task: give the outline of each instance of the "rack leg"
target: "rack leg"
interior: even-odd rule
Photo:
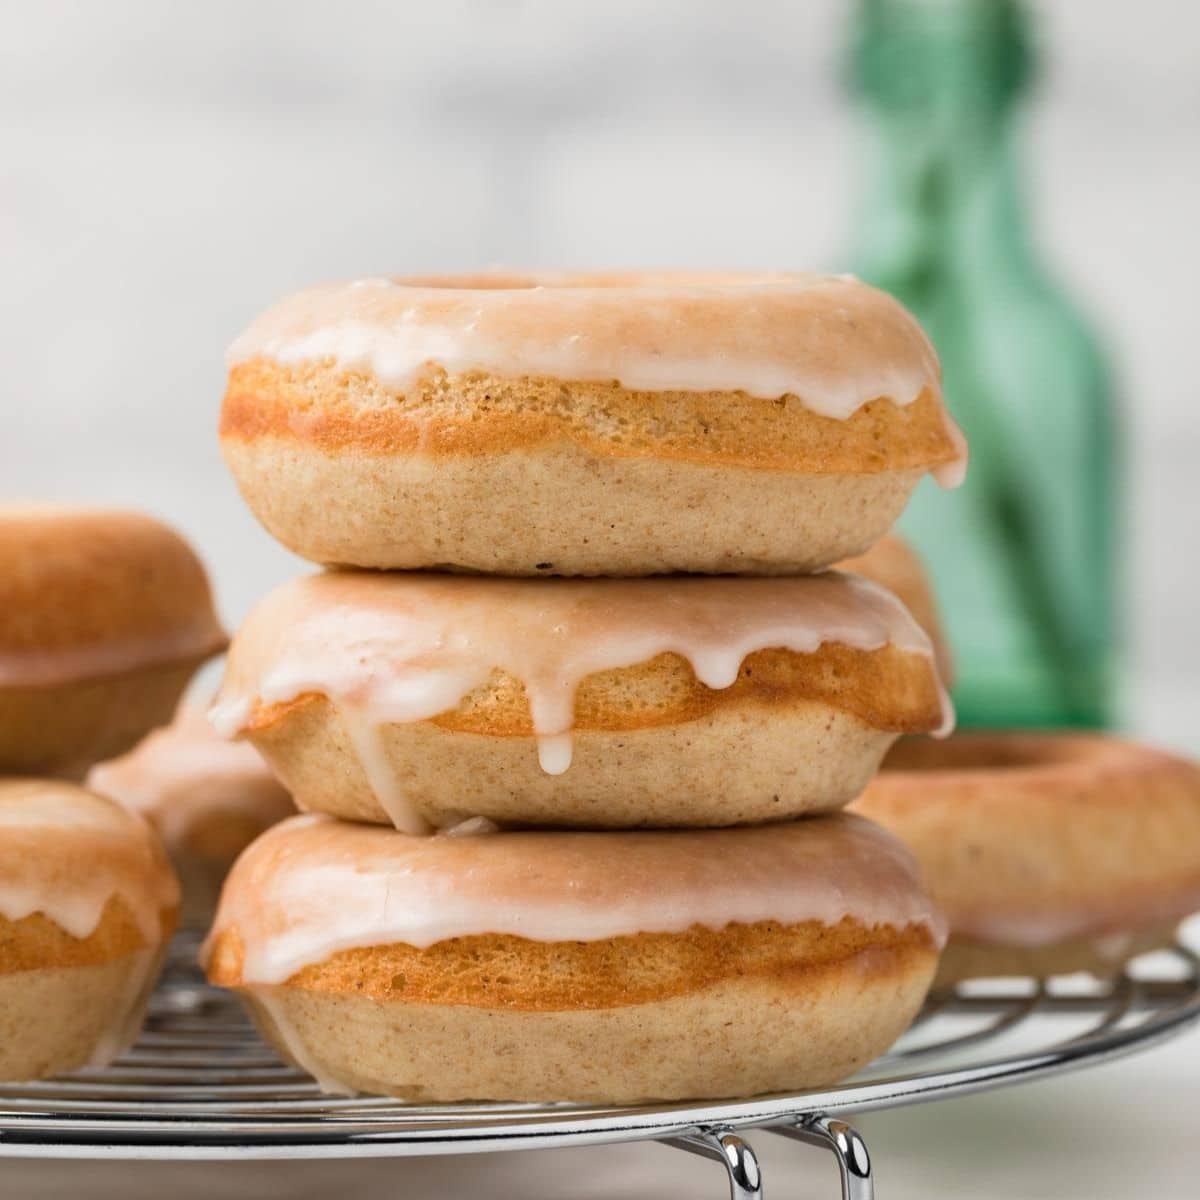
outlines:
[[[700,1156],[721,1162],[725,1167],[728,1175],[731,1200],[763,1200],[763,1185],[757,1157],[749,1144],[733,1132],[716,1130],[679,1138],[663,1139],[663,1143]]]
[[[838,1162],[843,1200],[874,1200],[874,1187],[870,1159],[865,1142],[853,1127],[841,1120],[816,1115],[804,1118],[794,1126],[772,1127],[771,1132],[831,1151]]]

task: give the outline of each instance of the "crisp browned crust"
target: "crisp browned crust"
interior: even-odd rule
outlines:
[[[572,766],[563,776],[548,775],[540,769],[526,696],[518,680],[498,674],[451,711],[428,721],[383,725],[381,741],[398,786],[415,812],[437,827],[479,814],[501,823],[588,827],[722,826],[782,820],[839,807],[861,793],[891,741],[900,733],[935,729],[942,716],[932,660],[889,647],[866,653],[831,643],[811,655],[771,649],[749,655],[734,686],[708,689],[697,681],[687,660],[668,653],[640,665],[588,676],[578,692]],[[360,765],[359,752],[332,702],[311,693],[289,703],[257,706],[246,734],[305,811],[326,812],[344,819],[388,823],[390,818]]]
[[[205,569],[187,543],[170,528],[142,514],[116,511],[13,505],[0,507],[0,657],[91,650],[98,646],[130,647],[129,669],[209,656],[224,647],[226,640],[217,621]]]
[[[862,793],[896,734],[873,729],[853,716],[816,702],[798,701],[790,706],[747,705],[719,710],[689,722],[632,730],[575,732],[570,770],[559,776],[541,770],[534,738],[498,737],[447,730],[429,722],[383,726],[379,737],[392,776],[412,810],[435,827],[451,826],[471,816],[483,816],[502,824],[584,828],[715,827],[778,821],[839,808]],[[304,811],[327,813],[345,820],[389,824],[392,820],[364,771],[359,750],[338,711],[324,699],[292,707],[281,721],[248,735]]]
[[[367,996],[284,987],[240,989],[265,1037],[306,1069],[316,1069],[326,1084],[424,1102],[477,1099],[613,1103],[761,1094],[818,1087],[850,1075],[888,1047],[910,1022],[924,998],[937,958],[932,948],[914,946],[877,954],[872,951],[804,971],[729,977],[705,989],[660,1000],[614,1007],[534,1011],[454,1005],[386,1003]]]
[[[926,928],[868,928],[849,918],[832,928],[815,921],[789,927],[773,922],[729,926],[719,932],[698,926],[680,934],[648,933],[588,942],[540,942],[507,935],[483,935],[451,939],[423,948],[397,944],[348,950],[294,974],[286,985],[314,992],[366,996],[385,1003],[453,1005],[533,1011],[590,1010],[646,1003],[697,992],[731,979],[765,977],[794,986],[807,974],[841,966],[868,951],[876,965],[889,968],[936,953],[936,944]],[[215,941],[209,962],[209,979],[220,986],[241,987],[242,947],[236,930],[228,930]]]
[[[370,372],[342,370],[330,360],[287,366],[256,358],[231,369],[220,422],[222,439],[245,442],[267,439],[308,445],[329,452],[371,455],[476,456],[569,442],[598,457],[648,458],[773,471],[868,474],[926,468],[954,461],[958,456],[938,400],[930,391],[903,407],[880,397],[844,420],[819,416],[792,396],[767,401],[739,392],[630,391],[617,384],[534,378],[503,379],[478,372],[450,375],[440,369],[429,374],[407,395],[387,389]]]
[[[518,285],[508,277],[384,281],[383,286],[327,285],[290,297],[262,315],[234,345],[220,428],[224,456],[248,505],[271,534],[310,562],[374,568],[479,571],[509,575],[788,574],[812,572],[867,549],[894,522],[922,474],[944,466],[953,478],[963,460],[961,437],[942,405],[937,357],[915,321],[892,297],[851,280],[668,273],[643,276],[538,275]],[[405,338],[417,327],[458,347],[448,369],[435,354],[393,375],[388,358],[372,365],[322,352],[350,327],[373,339]],[[709,388],[710,377],[690,365],[722,361],[711,390],[656,389],[659,382]]]
[[[82,939],[74,937],[40,912],[12,922],[0,915],[0,975],[32,970],[92,966],[109,963],[146,946],[146,942],[128,905],[119,897],[113,897],[106,905],[100,921],[91,935]],[[163,908],[160,915],[163,945],[168,940],[176,925],[178,914],[175,908]]]
[[[574,725],[575,731],[625,731],[674,725],[699,719],[718,710],[747,706],[784,707],[814,700],[851,713],[873,728],[894,732],[930,731],[941,722],[941,706],[934,669],[928,657],[889,646],[865,652],[828,642],[809,655],[771,648],[750,654],[743,663],[736,683],[725,689],[711,689],[699,682],[686,658],[668,653],[634,666],[586,676],[576,695]],[[533,727],[525,691],[519,680],[497,671],[485,685],[468,694],[456,708],[427,722],[446,730],[502,737],[533,737]],[[326,702],[311,693],[288,703],[255,706],[247,728],[252,735],[267,733],[304,707]]]

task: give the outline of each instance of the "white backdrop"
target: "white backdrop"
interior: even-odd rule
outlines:
[[[5,493],[116,501],[158,511],[194,537],[214,569],[228,622],[298,565],[261,533],[239,502],[219,460],[213,431],[222,387],[222,350],[249,317],[283,292],[322,278],[493,265],[838,265],[856,181],[855,123],[839,84],[840,48],[848,6],[832,0],[626,0],[505,3],[165,3],[155,0],[6,3],[0,10],[0,397],[0,489]],[[1160,740],[1199,747],[1192,690],[1200,679],[1200,644],[1194,635],[1200,427],[1194,368],[1200,179],[1200,18],[1188,0],[1144,0],[1135,10],[1114,0],[1049,0],[1038,7],[1047,71],[1029,130],[1030,171],[1042,244],[1112,338],[1124,386],[1131,461],[1129,558],[1133,723]]]
[[[540,0],[536,2],[306,3],[8,0],[0,19],[0,493],[120,502],[156,511],[188,532],[211,563],[230,625],[272,584],[304,568],[266,538],[240,504],[219,459],[214,433],[226,345],[253,314],[282,293],[322,278],[493,265],[837,266],[856,181],[853,119],[838,85],[839,47],[848,6],[833,0]],[[1129,554],[1133,723],[1159,740],[1197,748],[1200,408],[1195,402],[1200,192],[1200,10],[1188,0],[1046,0],[1036,7],[1047,48],[1047,74],[1027,134],[1040,242],[1111,337],[1123,381],[1130,457]],[[1192,1195],[1200,1161],[1194,1130],[1196,1038],[1142,1061],[1047,1086],[872,1119],[868,1129],[889,1196]],[[719,1177],[653,1146],[627,1154],[446,1165],[176,1170],[0,1165],[0,1197],[135,1195],[362,1196],[477,1194],[544,1196],[626,1194],[660,1163],[664,1195],[720,1193]],[[794,1160],[767,1168],[773,1193],[829,1195],[828,1165]]]

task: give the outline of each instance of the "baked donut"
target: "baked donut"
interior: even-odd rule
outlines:
[[[996,733],[960,735],[940,744],[918,739],[897,745],[881,773],[853,808],[895,832],[914,852],[935,902],[948,918],[950,939],[939,975],[941,983],[983,975],[1046,975],[1076,971],[1111,974],[1135,953],[1169,940],[1179,920],[1200,909],[1200,766],[1123,739],[1087,734]]]
[[[927,633],[933,645],[939,672],[944,683],[950,685],[953,677],[952,657],[939,616],[936,599],[928,576],[920,557],[905,539],[895,534],[888,534],[863,554],[837,564],[840,571],[857,574],[882,586],[902,601],[916,621]]]
[[[218,738],[200,707],[184,703],[170,726],[152,732],[127,754],[91,768],[86,786],[115,800],[147,820],[160,836],[182,883],[181,919],[184,926],[208,928],[225,875],[240,852],[267,828],[295,812],[291,799],[252,745]]]
[[[87,1065],[105,1065],[133,1041],[176,918],[179,888],[160,844],[146,824],[114,803],[66,782],[26,779],[0,780],[0,1080],[10,1081],[46,1077]]]
[[[953,485],[965,469],[965,443],[942,405],[938,358],[913,317],[892,297],[846,276],[671,273],[503,275],[363,280],[314,288],[284,300],[255,321],[232,346],[220,430],[225,457],[250,509],[282,544],[315,563],[390,569],[433,569],[517,575],[640,575],[670,572],[764,574],[809,572],[866,549],[894,522],[919,478],[929,471]]]
[[[502,823],[615,827],[728,825],[779,819],[839,807],[861,792],[886,749],[901,733],[935,730],[950,720],[927,638],[895,597],[867,581],[833,573],[808,578],[530,579],[336,572],[293,580],[260,602],[234,640],[212,718],[225,736],[246,735],[262,753],[301,808],[419,833],[480,816]]]
[[[846,1076],[886,1049],[917,1013],[935,968],[942,929],[899,842],[862,819],[841,814],[767,828],[622,832],[515,832],[419,838],[317,816],[291,818],[264,835],[237,862],[228,880],[205,954],[210,981],[242,993],[268,1039],[330,1091],[373,1091],[421,1101],[509,1100],[621,1102],[740,1095],[817,1086]]]
[[[124,751],[150,729],[168,721],[187,682],[199,664],[223,648],[226,640],[215,616],[208,582],[201,563],[182,537],[152,518],[136,513],[50,506],[0,505],[0,773],[80,775],[94,762]]]

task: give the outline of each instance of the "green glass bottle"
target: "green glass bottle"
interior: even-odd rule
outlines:
[[[1089,326],[1039,261],[1026,229],[1014,141],[1017,102],[1030,79],[1031,51],[1024,11],[1014,0],[862,0],[853,50],[853,78],[874,140],[872,165],[857,226],[856,272],[899,297],[920,318],[942,358],[947,399],[970,442],[971,462],[964,488],[946,494],[923,482],[901,525],[930,566],[956,658],[955,698],[960,726],[1106,726],[1112,718],[1116,608],[1114,592],[1115,432],[1109,371]]]

